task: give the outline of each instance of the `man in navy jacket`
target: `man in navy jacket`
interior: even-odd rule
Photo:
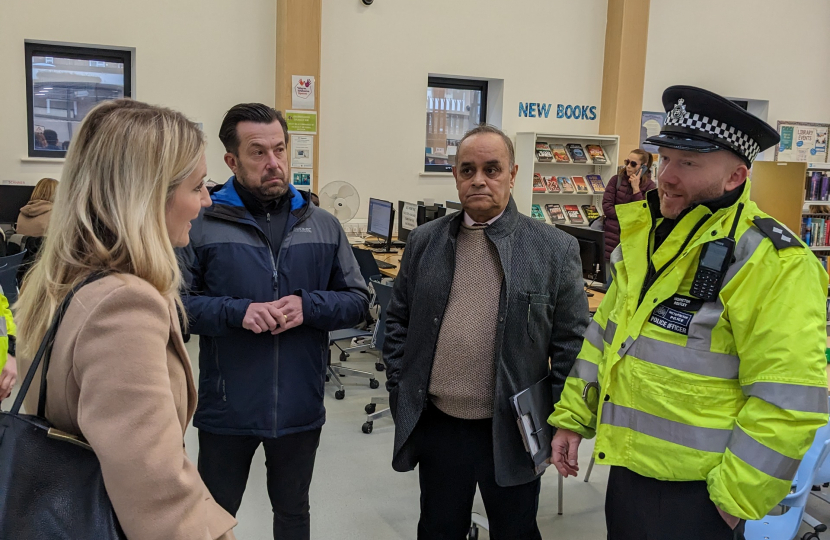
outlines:
[[[183,299],[189,322],[189,331],[200,336],[199,401],[193,424],[199,429],[199,470],[214,499],[234,516],[240,506],[254,452],[263,443],[266,457],[268,491],[274,514],[274,538],[309,539],[309,491],[315,456],[325,415],[323,402],[329,331],[355,325],[363,319],[368,309],[368,291],[341,225],[335,217],[310,203],[307,195],[289,185],[287,126],[280,112],[261,104],[239,104],[227,112],[219,133],[226,150],[225,160],[235,175],[212,195],[213,204],[193,222],[190,245],[182,257],[186,282]]]

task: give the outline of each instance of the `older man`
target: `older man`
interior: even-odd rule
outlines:
[[[658,190],[651,190],[643,201],[617,207],[622,240],[612,256],[614,281],[585,336],[585,342],[550,422],[559,429],[553,440],[553,462],[564,476],[577,474],[577,448],[582,438],[597,435],[594,453],[598,463],[612,465],[605,506],[609,540],[742,539],[742,519],[760,519],[789,492],[794,474],[818,427],[827,423],[828,405],[824,353],[828,276],[814,255],[787,229],[759,210],[749,197],[748,168],[759,152],[779,142],[774,129],[723,97],[699,88],[678,85],[664,91],[663,102],[668,114],[663,130],[647,141],[660,147]]]
[[[472,502],[478,484],[489,517],[491,538],[541,539],[536,520],[540,481],[524,448],[508,398],[549,375],[560,388],[576,357],[588,319],[588,308],[581,277],[577,241],[560,231],[520,214],[510,194],[517,173],[512,142],[502,131],[490,126],[480,126],[467,133],[458,147],[457,166],[453,170],[463,211],[421,226],[410,234],[389,307],[384,355],[388,368],[388,387],[396,428],[393,467],[399,471],[412,470],[418,463],[421,492],[421,516],[418,528],[418,539],[462,539],[469,527]]]

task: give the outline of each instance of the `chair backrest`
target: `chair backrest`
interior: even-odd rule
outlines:
[[[818,471],[825,461],[830,451],[830,423],[820,428],[817,432],[813,442],[801,462],[798,469],[794,480],[795,490],[785,498],[786,506],[794,508],[802,508],[805,506],[812,487],[815,482],[815,478]]]
[[[16,302],[18,294],[17,271],[26,253],[25,250],[16,254],[0,258],[0,286],[3,290],[3,293],[11,304]]]
[[[352,245],[352,249],[359,266],[361,274],[368,285],[373,277],[381,275],[380,270],[374,257],[373,252]]]
[[[15,234],[10,236],[6,242],[6,255],[13,255],[22,252],[25,248],[25,242],[28,237],[25,235],[19,234]]]
[[[819,485],[827,483],[830,483],[830,459],[826,459],[820,466],[816,474],[814,481],[815,485]]]
[[[377,304],[380,310],[380,315],[377,324],[377,330],[375,338],[375,349],[382,350],[385,337],[385,330],[387,310],[389,304],[391,300],[392,288],[390,284],[381,283],[380,280],[372,280],[372,285],[375,291]]]

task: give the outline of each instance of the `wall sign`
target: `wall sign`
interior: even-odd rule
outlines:
[[[316,111],[312,112],[288,110],[284,112],[287,125],[287,129],[289,133],[316,134],[317,128],[317,115]]]
[[[292,75],[292,109],[315,110],[315,77],[311,76],[304,76]]]
[[[586,105],[557,104],[555,108],[556,112],[556,118],[562,119],[563,118],[567,119],[586,120],[591,121],[597,118],[596,111],[597,107]],[[540,118],[548,118],[554,108],[552,103],[531,103],[519,102],[519,117]]]
[[[830,125],[818,123],[777,121],[777,129],[781,137],[779,145],[775,146],[775,161],[808,162],[826,163],[828,154],[827,150],[828,136]]]

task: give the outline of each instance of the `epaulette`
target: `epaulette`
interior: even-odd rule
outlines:
[[[767,217],[768,218],[754,217],[754,223],[765,237],[767,237],[772,241],[775,248],[779,250],[791,247],[803,247],[803,245],[788,229],[773,218]]]

